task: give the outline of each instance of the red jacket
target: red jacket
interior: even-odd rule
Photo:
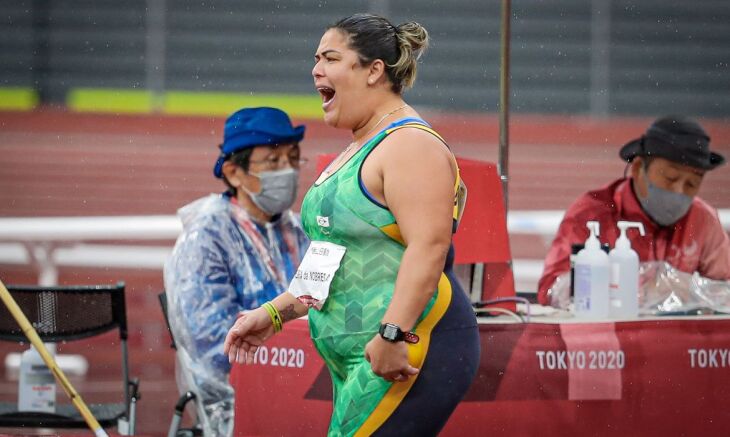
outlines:
[[[641,262],[663,260],[682,271],[692,273],[696,271],[704,277],[722,280],[730,280],[730,239],[720,223],[716,210],[696,196],[686,216],[672,226],[662,227],[653,222],[643,210],[633,190],[630,177],[615,181],[603,188],[583,194],[567,210],[546,258],[543,273],[538,284],[538,301],[544,305],[550,304],[547,292],[558,276],[570,270],[569,258],[572,244],[584,243],[588,236],[587,221],[595,220],[600,223],[600,243],[608,243],[612,249],[620,233],[616,223],[620,220],[642,222],[647,234],[642,237],[637,230],[629,229],[627,235]]]

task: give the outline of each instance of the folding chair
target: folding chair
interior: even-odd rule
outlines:
[[[125,286],[122,281],[115,285],[83,286],[7,286],[10,293],[36,330],[42,341],[55,343],[77,341],[101,335],[115,329],[119,331],[119,344],[122,364],[120,403],[89,403],[88,407],[101,426],[105,428],[117,426],[121,435],[133,435],[135,431],[135,409],[138,396],[139,381],[130,379],[128,362],[127,339],[128,334],[125,301]],[[86,422],[71,403],[57,405],[55,414],[50,413],[18,411],[17,403],[0,403],[0,426],[13,427],[74,428],[86,428]],[[27,339],[14,319],[5,306],[0,305],[0,340],[27,344]],[[118,345],[113,339],[111,344]]]
[[[202,431],[199,427],[195,426],[191,428],[180,428],[185,408],[188,403],[196,400],[196,395],[191,391],[185,391],[179,398],[175,406],[174,412],[168,432],[168,437],[185,437],[202,436]],[[170,326],[168,317],[166,293],[164,291],[158,294],[158,298],[171,341],[170,347],[174,350],[178,350]]]

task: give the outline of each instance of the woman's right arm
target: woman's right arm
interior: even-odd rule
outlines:
[[[253,363],[253,358],[259,346],[275,333],[273,322],[271,317],[265,308],[260,307],[252,311],[241,313],[228,333],[224,343],[224,353],[228,355],[230,363],[236,362],[249,364]],[[290,293],[286,292],[269,301],[279,313],[283,323],[299,318],[308,313],[308,307],[300,302]]]

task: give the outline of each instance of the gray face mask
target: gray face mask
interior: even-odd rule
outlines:
[[[262,172],[257,174],[251,173],[259,178],[260,182],[260,190],[257,194],[246,191],[257,206],[268,215],[273,215],[281,213],[291,207],[296,198],[298,183],[298,171],[292,168],[287,168],[282,170]]]
[[[680,220],[688,211],[692,203],[693,198],[684,194],[665,190],[654,185],[647,179],[648,189],[648,193],[646,198],[639,197],[640,202],[643,209],[656,223],[662,226],[668,226],[673,224]]]

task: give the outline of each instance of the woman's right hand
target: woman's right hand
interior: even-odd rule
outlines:
[[[266,340],[274,334],[274,327],[270,316],[264,308],[259,308],[249,312],[243,313],[238,317],[233,326],[229,331],[224,342],[224,352],[228,355],[230,364],[236,361],[240,363],[252,364],[256,352],[259,346],[263,344]]]

